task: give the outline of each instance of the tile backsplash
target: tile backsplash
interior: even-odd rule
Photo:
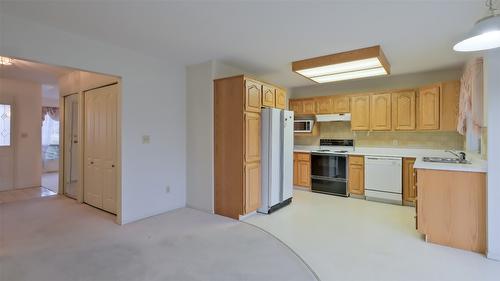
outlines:
[[[318,123],[319,127],[319,136],[295,136],[294,140],[296,145],[311,145],[318,146],[321,138],[355,139],[355,146],[374,147],[396,147],[419,148],[454,149],[464,149],[464,137],[456,132],[431,132],[415,132],[352,132],[350,122],[325,122],[323,123]]]

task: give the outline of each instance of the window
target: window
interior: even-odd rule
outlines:
[[[42,124],[42,160],[55,160],[59,158],[59,122],[51,118],[58,119],[58,111],[56,115],[52,115],[52,117],[48,114],[44,115],[44,120]]]
[[[11,106],[9,105],[4,104],[0,104],[0,146],[10,146],[11,140]]]

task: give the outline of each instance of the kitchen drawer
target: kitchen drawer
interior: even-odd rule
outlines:
[[[296,159],[299,161],[310,161],[310,154],[308,153],[296,153],[295,156],[296,154]]]
[[[364,165],[364,156],[349,156],[349,163],[351,164]]]

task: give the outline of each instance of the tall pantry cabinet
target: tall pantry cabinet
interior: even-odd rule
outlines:
[[[241,75],[239,76],[231,77],[214,80],[214,162],[215,190],[214,203],[215,213],[221,215],[237,219],[241,216],[255,211],[261,206],[261,107],[271,107],[282,108],[286,99],[286,94],[283,90],[265,83]]]

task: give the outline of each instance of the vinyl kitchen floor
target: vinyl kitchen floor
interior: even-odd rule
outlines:
[[[500,280],[500,262],[492,261],[479,254],[424,242],[423,237],[415,231],[414,208],[380,203],[351,198],[344,198],[320,194],[295,189],[293,203],[271,215],[256,215],[248,218],[246,222],[257,226],[271,233],[284,242],[303,258],[316,273],[322,281],[337,280],[467,280]]]

